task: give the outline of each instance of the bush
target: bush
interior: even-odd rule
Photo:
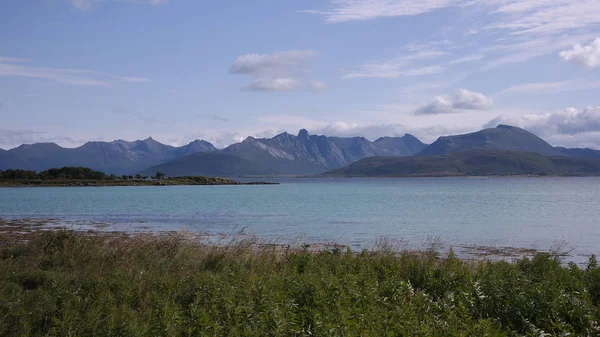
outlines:
[[[356,253],[338,248],[328,251],[314,252],[307,249],[284,249],[271,245],[258,245],[251,241],[222,246],[205,245],[187,235],[135,236],[78,233],[67,231],[35,233],[29,243],[13,243],[3,249],[0,260],[0,336],[311,336],[530,336],[545,335],[598,336],[600,271],[594,257],[587,268],[565,265],[546,253],[512,263],[502,262],[475,263],[462,261],[453,256],[447,259],[388,251]]]
[[[22,170],[14,170],[10,169],[5,171],[0,171],[0,180],[46,180],[69,179],[103,180],[107,178],[106,174],[102,172],[96,171],[83,167],[64,167],[62,168],[54,168],[40,172],[39,174],[34,171]]]

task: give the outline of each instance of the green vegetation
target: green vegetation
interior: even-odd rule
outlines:
[[[322,176],[343,177],[424,177],[447,176],[477,176],[530,175],[543,176],[547,175],[564,176],[593,176],[600,175],[600,158],[550,157],[535,153],[501,150],[473,150],[436,156],[392,157],[373,157],[364,159],[354,163],[347,167],[326,172]]]
[[[558,258],[542,253],[515,263],[499,262],[476,263],[460,261],[450,253],[448,259],[438,259],[433,253],[424,255],[399,254],[389,249],[357,253],[336,248],[319,252],[242,241],[226,246],[205,245],[185,234],[162,236],[137,236],[79,233],[67,231],[44,231],[32,234],[28,243],[6,242],[0,252],[0,336],[550,336],[599,336],[600,268],[593,256],[585,269],[572,264],[562,266]]]
[[[92,170],[88,168],[78,167],[65,167],[58,169],[51,169],[37,173],[35,171],[19,170],[12,170],[0,171],[0,186],[16,187],[25,186],[162,186],[185,185],[245,185],[268,184],[263,182],[241,183],[228,179],[214,177],[194,176],[173,177],[165,178],[165,174],[157,172],[153,178],[154,180],[148,180],[148,176],[135,175],[137,176],[125,175],[119,177]]]
[[[0,180],[60,180],[76,179],[85,180],[102,180],[110,178],[105,173],[93,170],[83,167],[64,167],[62,168],[54,168],[42,171],[38,173],[36,171],[26,170],[17,170],[9,169],[5,171],[0,170]]]

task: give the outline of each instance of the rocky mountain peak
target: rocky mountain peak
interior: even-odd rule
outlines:
[[[297,137],[302,141],[307,141],[309,138],[309,134],[307,130],[305,129],[301,129],[299,132]]]

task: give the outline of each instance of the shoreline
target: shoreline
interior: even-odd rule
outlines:
[[[169,237],[184,236],[199,243],[217,247],[241,241],[251,241],[253,246],[258,249],[266,247],[278,247],[282,250],[300,251],[306,249],[313,253],[317,253],[334,249],[344,251],[351,249],[351,245],[336,243],[333,239],[315,240],[309,240],[299,237],[277,237],[269,239],[250,234],[241,233],[227,233],[192,231],[184,229],[178,230],[161,230],[140,224],[140,226],[123,229],[111,228],[111,223],[80,220],[69,223],[61,219],[49,218],[33,218],[5,219],[0,217],[0,247],[10,243],[21,242],[28,242],[30,238],[42,232],[53,231],[67,231],[85,235],[112,237],[134,237],[138,236]],[[441,238],[428,238],[423,244],[416,246],[411,246],[403,239],[391,239],[383,237],[375,238],[371,247],[362,249],[371,252],[383,250],[398,255],[404,254],[417,255],[434,255],[442,259],[452,251],[461,261],[482,262],[503,260],[509,262],[526,257],[532,257],[540,253],[547,253],[555,257],[567,260],[571,257],[583,257],[588,258],[592,255],[570,255],[571,250],[567,249],[565,242],[547,250],[538,249],[534,247],[494,246],[466,243],[445,244]],[[353,248],[354,253],[359,253],[360,249]]]
[[[421,175],[399,176],[336,176],[310,175],[308,176],[254,176],[250,177],[242,176],[236,177],[214,178],[210,177],[211,181],[195,181],[184,179],[187,177],[175,178],[168,178],[160,181],[152,180],[132,180],[128,181],[118,180],[80,180],[76,179],[62,180],[0,180],[0,189],[5,188],[24,188],[47,187],[141,187],[190,186],[242,186],[265,185],[280,185],[280,182],[272,181],[254,181],[244,182],[236,181],[236,179],[299,180],[325,180],[329,179],[338,180],[346,179],[351,180],[362,180],[375,179],[379,180],[392,179],[453,179],[457,178],[466,179],[491,179],[514,178],[532,179],[555,178],[600,178],[600,175]]]
[[[142,186],[235,186],[268,185],[277,185],[280,183],[259,181],[251,182],[240,182],[226,178],[202,177],[181,177],[177,178],[168,178],[160,181],[154,180],[89,180],[83,179],[47,180],[0,180],[0,188],[17,188],[40,187],[119,187]]]
[[[330,176],[322,175],[303,177],[304,178],[329,179],[399,179],[422,178],[595,178],[600,177],[600,175],[529,175],[525,174],[505,175],[445,175],[425,174],[423,175],[413,175],[391,176],[349,176],[332,175]]]

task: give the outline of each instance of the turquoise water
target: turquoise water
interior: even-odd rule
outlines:
[[[378,238],[403,239],[410,246],[419,246],[436,236],[449,245],[467,245],[504,246],[548,249],[560,241],[565,241],[575,256],[598,253],[600,246],[600,178],[426,178],[422,179],[300,179],[279,180],[282,185],[254,186],[189,186],[167,187],[0,188],[0,218],[54,218],[68,224],[81,220],[111,223],[112,229],[157,231],[182,229],[211,234],[231,234],[243,232],[265,238],[296,239],[324,242],[333,241],[357,248],[371,247]]]

